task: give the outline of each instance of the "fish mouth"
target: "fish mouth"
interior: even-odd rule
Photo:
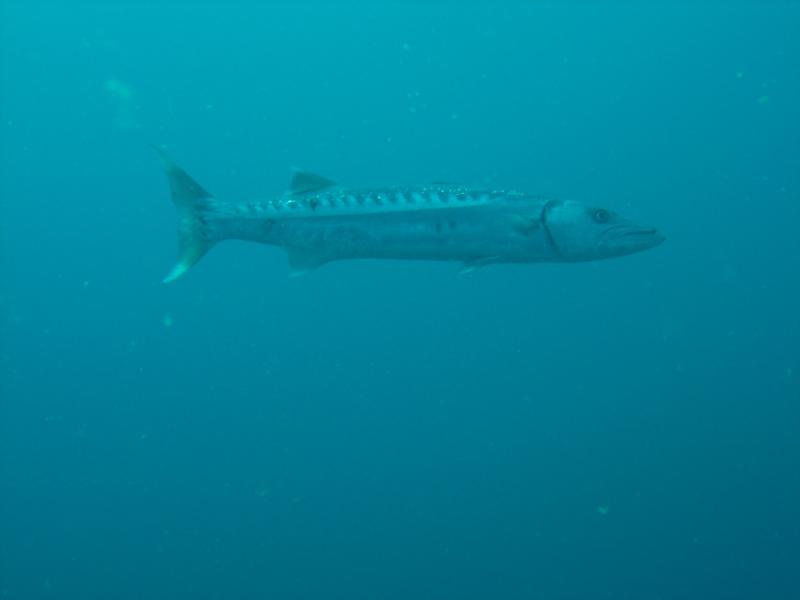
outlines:
[[[655,228],[627,224],[613,227],[606,231],[602,236],[599,243],[599,248],[607,252],[615,254],[627,254],[642,251],[659,245],[665,241],[665,236]]]

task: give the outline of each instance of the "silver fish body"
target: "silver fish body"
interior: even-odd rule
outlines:
[[[447,183],[408,187],[346,188],[311,173],[297,172],[287,192],[271,199],[239,203],[224,202],[212,196],[161,153],[179,215],[179,260],[165,281],[177,279],[202,257],[213,244],[226,239],[239,239],[278,246],[286,249],[293,272],[305,272],[329,261],[355,258],[458,261],[468,269],[495,263],[569,262],[601,259],[636,252],[658,245],[665,238],[654,229],[636,225],[607,210],[514,192],[471,188]]]

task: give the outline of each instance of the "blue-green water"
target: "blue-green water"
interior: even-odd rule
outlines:
[[[800,7],[796,4],[484,4],[108,5],[64,4],[6,3],[2,6],[0,108],[0,344],[0,599],[340,598],[345,599],[619,599],[800,598],[800,175]],[[454,264],[370,261],[334,263],[292,279],[281,250],[238,242],[222,243],[178,283],[160,284],[175,259],[175,218],[165,179],[148,142],[163,145],[205,187],[222,198],[248,198],[282,192],[297,165],[354,186],[452,181],[517,189],[606,206],[664,230],[668,242],[643,254],[602,262],[567,265],[493,266],[462,276]]]

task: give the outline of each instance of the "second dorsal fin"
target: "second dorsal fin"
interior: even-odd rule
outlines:
[[[319,175],[307,171],[297,170],[292,177],[289,188],[290,193],[295,194],[300,194],[308,192],[316,191],[330,187],[335,186],[335,182]]]

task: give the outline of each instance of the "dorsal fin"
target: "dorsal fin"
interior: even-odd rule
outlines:
[[[307,171],[299,170],[294,173],[288,190],[293,194],[300,194],[308,192],[316,191],[330,187],[335,186],[335,182],[319,175]]]

